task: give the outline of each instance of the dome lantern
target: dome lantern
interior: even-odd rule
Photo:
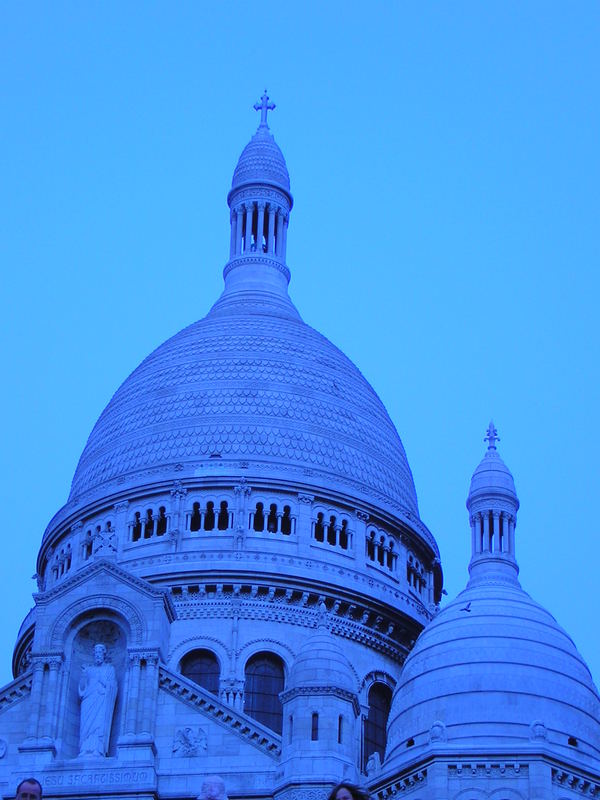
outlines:
[[[491,578],[512,581],[517,581],[518,567],[515,556],[515,535],[516,519],[519,503],[512,474],[498,454],[496,443],[500,440],[494,422],[490,421],[484,441],[488,442],[488,448],[482,460],[473,473],[466,505],[470,515],[472,550],[469,572],[472,581]]]
[[[265,285],[273,298],[284,299],[291,305],[287,293],[290,275],[286,262],[287,232],[293,200],[290,190],[290,181],[285,159],[268,126],[267,115],[277,107],[270,100],[265,89],[260,101],[254,104],[254,109],[261,112],[260,122],[256,132],[242,152],[233,174],[232,186],[227,199],[230,210],[230,249],[229,260],[224,270],[225,286],[224,295],[259,290],[263,296]]]

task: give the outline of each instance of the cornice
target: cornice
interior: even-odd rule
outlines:
[[[30,670],[24,674],[19,676],[14,680],[3,688],[0,694],[0,713],[13,704],[26,698],[30,695],[32,686],[33,670]]]
[[[317,627],[319,602],[324,601],[329,608],[328,625],[333,634],[362,644],[391,658],[399,664],[403,664],[417,631],[404,626],[405,621],[381,613],[379,609],[368,608],[365,603],[352,603],[330,592],[323,593],[302,591],[292,586],[247,584],[233,585],[233,592],[224,592],[225,583],[210,583],[205,581],[199,591],[175,600],[178,619],[227,619],[235,615],[249,621],[264,620],[302,627],[313,630]],[[390,627],[399,632],[403,630],[403,639],[393,639],[388,632]],[[216,586],[216,591],[209,594],[204,589],[205,585]],[[231,605],[235,595],[235,608]]]
[[[282,702],[286,703],[298,697],[321,696],[332,696],[340,698],[352,704],[355,715],[358,716],[360,712],[360,705],[356,694],[350,691],[333,686],[302,686],[283,691],[279,696]]]

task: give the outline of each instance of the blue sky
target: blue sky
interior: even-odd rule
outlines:
[[[522,585],[565,626],[600,682],[600,646],[597,621],[599,436],[598,321],[599,52],[600,6],[593,2],[319,3],[54,3],[3,4],[0,10],[1,158],[0,237],[4,305],[1,328],[4,370],[2,471],[4,534],[0,595],[5,612],[0,638],[0,683],[8,682],[14,637],[31,601],[36,552],[47,522],[66,499],[79,454],[98,415],[127,374],[160,342],[206,312],[220,292],[229,239],[226,195],[237,158],[259,121],[252,107],[266,85],[277,106],[270,123],[288,162],[295,202],[288,239],[292,297],[305,318],[351,357],[379,393],[402,437],[414,475],[422,516],[439,542],[450,597],[465,584],[471,534],[464,504],[472,471],[484,453],[484,431],[492,415],[502,438],[498,449],[513,472],[521,503],[516,535]]]

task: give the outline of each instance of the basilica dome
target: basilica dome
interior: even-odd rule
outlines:
[[[285,245],[291,200],[286,162],[266,123],[266,111],[272,107],[265,95],[256,107],[262,114],[261,124],[238,160],[228,198],[232,222],[230,259],[224,270],[225,290],[206,317],[175,335],[147,357],[119,388],[93,428],[74,475],[69,499],[71,506],[158,482],[238,474],[285,481],[311,488],[333,490],[351,498],[362,499],[415,524],[434,548],[434,542],[419,521],[415,488],[403,445],[381,401],[355,365],[323,336],[302,321],[288,294],[289,271],[285,261]]]
[[[276,306],[251,302],[222,303],[204,318],[172,337],[147,358],[120,387],[96,423],[83,452],[72,483],[70,499],[151,481],[179,478],[195,473],[209,462],[211,470],[248,468],[285,477],[295,476],[304,483],[332,484],[355,496],[376,499],[395,510],[417,516],[417,502],[413,480],[402,443],[379,398],[352,362],[324,337],[293,315],[284,316]]]

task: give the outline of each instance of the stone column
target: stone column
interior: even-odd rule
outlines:
[[[237,506],[234,515],[234,521],[233,525],[235,533],[233,543],[234,549],[243,550],[248,526],[248,511],[247,502],[251,492],[251,488],[246,482],[244,477],[240,483],[234,487],[234,493],[237,499]]]
[[[154,713],[156,702],[156,697],[158,690],[158,655],[154,653],[145,654],[144,662],[145,660],[143,691],[143,695],[141,703],[141,732],[150,738],[153,738],[154,728]]]
[[[32,682],[32,686],[30,698],[30,709],[27,730],[27,739],[33,739],[37,740],[39,727],[44,677],[44,659],[38,656],[32,658],[32,665],[33,671]]]
[[[283,210],[279,208],[277,212],[276,225],[276,243],[275,254],[277,257],[281,257],[283,238]]]
[[[246,204],[246,219],[245,238],[245,242],[244,253],[251,253],[252,235],[252,224],[254,209],[254,204],[251,202]]]
[[[477,514],[474,514],[471,520],[471,530],[472,550],[472,554],[475,555],[478,551],[478,543],[477,539],[478,525],[477,527],[478,518]]]
[[[285,214],[283,218],[282,243],[280,254],[281,257],[284,261],[286,256],[287,236],[287,232],[289,221],[289,215]]]
[[[366,547],[367,525],[369,518],[369,514],[357,508],[354,515],[354,536],[353,553],[356,563],[356,568],[364,568],[367,562],[366,555]]]
[[[508,551],[513,557],[515,554],[515,539],[514,541],[515,529],[514,522],[511,517],[508,513],[505,518],[508,532],[508,539],[507,541]]]
[[[129,675],[127,696],[125,698],[125,734],[129,737],[134,738],[137,731],[138,702],[139,696],[140,672],[140,655],[136,653],[129,655]]]
[[[483,512],[483,552],[487,552],[491,550],[490,541],[489,518],[489,512]]]
[[[82,535],[83,529],[83,520],[79,520],[71,525],[71,568],[74,572],[84,561],[83,554],[83,539]]]
[[[257,252],[263,252],[263,240],[264,222],[264,218],[266,203],[263,201],[259,201],[257,204],[258,211],[257,220],[257,231],[256,246]]]
[[[47,663],[49,667],[49,675],[45,693],[44,714],[40,727],[42,736],[54,739],[56,733],[55,714],[57,705],[59,690],[59,672],[62,661],[61,656],[48,658]]]
[[[230,215],[230,260],[235,254],[236,245],[237,237],[237,214],[235,210],[231,208]]]
[[[314,500],[313,495],[302,494],[298,494],[298,517],[297,524],[298,550],[299,554],[305,557],[310,557],[312,504]]]
[[[124,546],[128,539],[128,528],[127,513],[129,505],[129,501],[125,500],[116,504],[114,507],[116,517],[114,526],[116,533],[116,539],[117,553],[120,558],[122,554]]]
[[[492,511],[493,519],[493,529],[492,533],[493,549],[494,552],[501,552],[500,539],[500,511]]]
[[[268,233],[267,250],[268,254],[272,255],[274,251],[275,219],[276,221],[276,208],[273,204],[269,204],[268,213]]]
[[[235,211],[236,215],[236,226],[235,255],[241,255],[242,249],[243,223],[244,207],[242,203]]]
[[[170,495],[172,499],[172,511],[168,533],[171,542],[177,550],[183,537],[185,529],[185,522],[183,510],[183,500],[187,494],[187,490],[183,485],[179,480],[170,491]]]

